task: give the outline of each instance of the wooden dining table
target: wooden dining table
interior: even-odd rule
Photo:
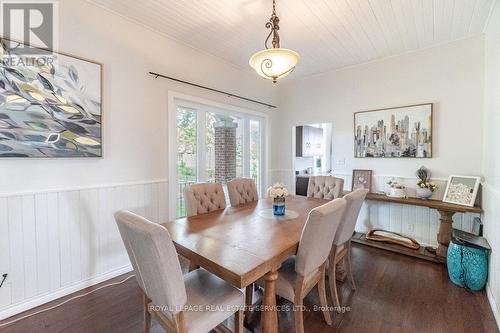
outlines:
[[[187,218],[180,219],[162,224],[170,233],[178,253],[190,260],[191,264],[198,265],[238,288],[245,288],[261,278],[265,280],[261,322],[262,331],[266,333],[273,333],[278,331],[277,311],[275,293],[275,283],[278,277],[278,269],[285,260],[296,253],[302,230],[308,215],[312,209],[328,202],[327,200],[309,198],[297,196],[288,196],[286,200],[287,214],[283,217],[273,216],[271,212],[272,204],[272,199],[263,199],[250,203]]]

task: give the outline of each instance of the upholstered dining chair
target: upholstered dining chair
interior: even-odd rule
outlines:
[[[344,213],[346,202],[344,198],[339,198],[325,204],[312,210],[309,214],[308,218],[302,231],[296,255],[286,260],[282,265],[278,272],[278,277],[276,281],[276,294],[294,303],[297,307],[294,309],[295,327],[296,332],[300,333],[304,333],[302,307],[303,303],[303,299],[317,284],[321,307],[323,311],[324,318],[328,325],[333,324],[327,306],[327,302],[325,284],[325,275],[326,265],[333,241],[339,224]],[[265,286],[263,279],[256,281],[261,288]]]
[[[250,202],[259,200],[256,184],[254,180],[249,178],[235,178],[227,183],[227,188],[229,193],[229,197],[231,206],[236,206]]]
[[[326,199],[331,200],[342,197],[344,183],[343,179],[330,176],[310,176],[309,180],[307,192],[307,197]]]
[[[361,208],[366,196],[369,191],[366,189],[358,189],[344,196],[347,203],[344,215],[335,236],[329,258],[328,272],[330,289],[331,295],[335,306],[338,310],[340,306],[336,283],[336,266],[341,260],[346,259],[347,277],[350,282],[352,290],[356,289],[352,271],[351,246],[351,240],[359,214]]]
[[[137,281],[144,295],[144,332],[149,333],[151,324],[151,316],[155,317],[167,332],[190,333],[197,333],[208,332],[217,326],[235,313],[235,332],[243,332],[243,316],[244,296],[242,292],[214,275],[202,269],[195,270],[183,276],[173,242],[167,230],[160,225],[127,211],[118,211],[114,216],[136,276]],[[219,311],[209,311],[203,310],[213,308]]]
[[[226,203],[224,191],[222,185],[218,183],[197,183],[185,187],[184,192],[184,196],[186,204],[186,209],[188,217],[206,213],[226,208]]]

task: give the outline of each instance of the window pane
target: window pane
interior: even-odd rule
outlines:
[[[261,168],[260,163],[261,144],[260,139],[260,121],[250,120],[249,125],[250,129],[250,177],[256,181],[257,187],[260,194],[260,172]]]
[[[207,112],[206,115],[206,157],[205,155],[206,161],[206,178],[207,182],[215,182],[215,127],[216,119],[215,114],[211,112]]]
[[[177,179],[178,184],[177,199],[177,204],[176,217],[182,217],[186,215],[184,196],[184,188],[189,184],[195,183],[197,180],[197,114],[195,110],[179,107],[178,106],[177,111]]]
[[[244,177],[244,167],[243,146],[244,124],[243,120],[239,118],[235,118],[234,121],[237,125],[236,130],[236,177]]]

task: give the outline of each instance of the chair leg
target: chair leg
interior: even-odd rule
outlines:
[[[330,314],[328,310],[328,306],[326,292],[325,279],[326,269],[325,265],[323,265],[320,279],[318,283],[318,291],[320,300],[320,304],[322,308],[322,310],[326,323],[331,326],[332,324],[332,320]]]
[[[294,303],[295,307],[294,315],[295,327],[295,332],[298,333],[304,333],[303,316],[303,310],[302,312],[303,305],[303,301],[301,298],[300,300],[296,299]]]
[[[356,290],[356,286],[354,281],[352,269],[351,247],[351,241],[349,241],[347,247],[348,245],[347,260],[348,274],[351,285],[351,289],[354,290]]]
[[[190,262],[189,267],[189,272],[193,271],[199,268],[201,267],[197,265],[192,263],[193,262]]]
[[[335,263],[337,254],[337,246],[333,245],[330,253],[329,260],[329,267],[328,271],[329,279],[330,291],[333,302],[336,309],[340,309],[340,305],[336,283],[336,267]]]
[[[253,303],[254,284],[252,284],[246,287],[245,296],[245,314],[244,319],[246,324],[250,324],[251,321],[250,310],[253,304]]]
[[[235,314],[235,333],[243,333],[244,331],[243,324],[244,318],[244,314],[243,310],[239,309]]]
[[[143,317],[143,321],[144,321],[143,325],[144,333],[149,333],[151,328],[151,315],[148,309],[148,306],[150,302],[149,298],[144,294],[143,295],[144,310]]]

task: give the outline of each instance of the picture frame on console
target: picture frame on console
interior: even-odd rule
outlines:
[[[353,172],[352,179],[352,183],[351,190],[353,191],[359,189],[368,189],[371,193],[372,179],[372,170],[354,169]]]
[[[443,200],[444,202],[472,207],[474,206],[479,189],[481,178],[479,177],[472,176],[450,175],[447,185]]]

